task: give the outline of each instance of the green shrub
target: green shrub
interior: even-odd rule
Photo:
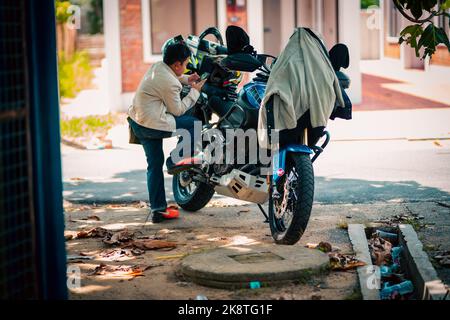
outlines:
[[[89,87],[90,86],[93,75],[92,69],[87,52],[79,51],[80,52],[75,52],[71,58],[67,59],[63,53],[59,54],[58,64],[59,72],[59,84],[60,96],[70,98],[74,97],[80,91]]]
[[[366,9],[370,6],[379,6],[379,0],[361,0],[361,9]]]
[[[65,0],[56,0],[55,3],[55,9],[56,21],[59,23],[66,23],[71,16],[72,15],[68,12],[68,8],[69,8],[71,4],[69,1]]]
[[[115,122],[114,117],[109,114],[102,116],[91,116],[75,118],[61,120],[61,132],[62,136],[67,137],[77,137],[95,135],[107,135],[108,130],[112,128]]]

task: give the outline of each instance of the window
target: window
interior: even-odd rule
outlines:
[[[389,25],[388,32],[389,32],[388,36],[397,38],[400,36],[401,28],[401,17],[395,6],[391,3],[390,5],[389,20]]]
[[[449,22],[449,18],[443,15],[442,15],[438,17],[438,27],[439,27],[443,28],[448,36],[450,37],[450,31]],[[450,10],[447,10],[448,13],[450,13]]]
[[[216,0],[142,0],[144,39],[144,56],[145,60],[151,60],[151,56],[157,56],[161,54],[161,49],[163,45],[168,39],[180,34],[186,38],[189,34],[194,34],[198,35],[208,27],[217,26],[217,7]]]

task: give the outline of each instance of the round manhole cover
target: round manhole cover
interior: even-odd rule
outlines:
[[[208,252],[190,255],[182,260],[181,267],[183,274],[197,283],[202,285],[220,288],[236,289],[239,288],[249,288],[250,283],[258,282],[262,286],[284,283],[302,279],[315,273],[318,273],[328,267],[329,259],[327,255],[319,251],[296,246],[259,245],[257,246],[236,246],[216,249]]]

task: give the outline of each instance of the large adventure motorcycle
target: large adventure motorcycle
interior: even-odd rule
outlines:
[[[326,131],[314,132],[306,120],[304,127],[297,130],[298,142],[294,144],[282,145],[276,153],[269,155],[273,160],[270,167],[258,158],[243,164],[228,161],[210,163],[211,155],[202,157],[201,160],[178,163],[179,170],[173,176],[173,191],[174,197],[179,206],[188,211],[197,211],[206,206],[215,193],[258,204],[268,223],[275,242],[279,244],[295,244],[301,237],[306,229],[312,208],[314,195],[314,174],[312,164],[330,141],[330,134]],[[220,32],[215,28],[210,28],[198,37],[191,35],[185,40],[194,52],[189,69],[208,79],[204,87],[200,98],[190,113],[202,121],[202,146],[205,150],[214,143],[217,151],[217,145],[226,152],[227,147],[226,130],[245,130],[257,128],[259,110],[270,74],[271,67],[276,61],[276,57],[256,53],[251,46],[244,44],[237,49],[230,50],[230,44],[234,41],[228,37],[234,32],[243,32],[236,29],[227,29],[227,42],[228,48],[224,46]],[[348,66],[348,50],[344,50],[344,57],[330,57],[343,87],[349,88],[349,79],[338,69]],[[244,72],[256,74],[253,79],[238,91],[238,86],[242,79]],[[249,155],[249,146],[235,150],[234,154]],[[206,35],[215,35],[217,42],[205,40]],[[269,113],[273,105],[270,100],[266,107]],[[323,137],[324,141],[320,147],[315,144]],[[262,205],[268,203],[268,215]],[[218,121],[212,122],[213,113],[217,116]],[[182,40],[181,35],[174,40]]]

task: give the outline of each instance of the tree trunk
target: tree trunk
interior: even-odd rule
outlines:
[[[75,51],[76,47],[76,38],[77,30],[66,23],[65,25],[64,23],[64,54],[66,59],[70,59],[73,55]]]

